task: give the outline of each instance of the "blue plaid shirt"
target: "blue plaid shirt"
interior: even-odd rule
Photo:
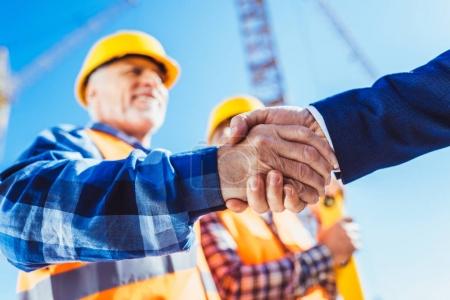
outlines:
[[[224,202],[220,192],[217,168],[217,148],[213,147],[173,155],[162,149],[145,149],[137,141],[114,129],[102,124],[93,124],[94,129],[106,132],[123,140],[136,148],[125,160],[104,160],[96,147],[82,128],[64,125],[43,132],[12,166],[0,174],[0,248],[9,261],[21,270],[30,271],[51,264],[72,261],[96,261],[128,259],[166,254],[187,249],[191,246],[194,237],[192,224],[203,214],[224,209]]]

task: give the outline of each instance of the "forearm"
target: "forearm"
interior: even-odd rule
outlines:
[[[153,255],[162,255],[188,248],[193,240],[192,224],[202,214],[224,208],[219,191],[214,148],[172,156],[162,151],[152,151],[148,156],[140,151],[134,152],[125,160],[109,161],[81,158],[61,159],[65,153],[49,153],[38,160],[32,159],[29,164],[23,162],[2,174],[0,188],[2,214],[0,218],[0,247],[10,262],[25,270],[31,270],[44,265],[66,261],[93,261],[127,259]]]
[[[252,299],[287,299],[302,296],[312,287],[322,286],[330,291],[333,299],[334,293],[334,276],[331,264],[331,260],[327,257],[323,256],[323,249],[317,247],[296,255],[288,255],[278,260],[256,265],[249,265],[240,263],[233,264],[226,264],[229,269],[223,271],[218,278],[223,286],[220,288],[227,299],[237,299],[243,295],[247,295]],[[318,252],[322,259],[318,259]],[[265,284],[258,286],[262,281]]]
[[[425,65],[411,72],[388,75],[381,78],[370,88],[352,90],[312,104],[323,116],[332,140],[342,173],[344,182],[350,182],[375,170],[399,164],[428,152],[450,145],[450,71],[450,50]]]
[[[297,291],[297,295],[303,295],[311,286],[320,286],[325,289],[330,299],[334,299],[336,296],[336,281],[333,265],[332,257],[330,251],[326,246],[319,245],[297,255],[300,263],[300,283]]]

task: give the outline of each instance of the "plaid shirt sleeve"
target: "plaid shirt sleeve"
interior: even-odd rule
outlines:
[[[330,299],[336,299],[336,289],[331,254],[325,246],[319,245],[301,253],[291,253],[278,260],[256,265],[247,265],[242,262],[236,251],[236,243],[218,218],[217,214],[213,213],[201,218],[201,243],[209,266],[215,282],[222,299],[292,299],[305,294],[310,287],[319,284],[325,288]]]
[[[29,271],[54,263],[70,261],[94,261],[127,259],[166,254],[187,249],[194,241],[193,224],[201,215],[224,208],[224,202],[220,192],[216,156],[216,148],[212,147],[174,155],[162,150],[152,150],[147,153],[141,150],[135,150],[124,160],[103,160],[92,142],[80,128],[57,127],[41,134],[27,151],[9,168],[0,174],[0,248],[9,261],[22,270]]]

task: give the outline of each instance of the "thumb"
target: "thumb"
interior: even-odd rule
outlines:
[[[232,145],[236,144],[246,137],[247,134],[249,130],[249,127],[246,120],[246,116],[245,114],[241,114],[236,116],[231,119],[230,124],[230,133],[228,137],[228,143],[232,144]]]
[[[231,144],[235,144],[242,140],[247,135],[251,128],[259,124],[265,124],[271,108],[262,108],[250,112],[238,115],[232,118],[230,125],[230,134],[228,142]]]

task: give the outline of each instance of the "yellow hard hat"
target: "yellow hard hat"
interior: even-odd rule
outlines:
[[[86,84],[86,80],[93,71],[104,64],[114,59],[120,58],[129,55],[140,55],[149,57],[162,64],[166,70],[164,81],[164,85],[169,89],[175,83],[180,73],[180,69],[176,61],[167,56],[164,49],[158,40],[151,36],[141,31],[119,31],[101,39],[92,46],[86,57],[77,77],[75,85],[75,93],[77,98],[82,105],[86,106],[85,92]]]
[[[219,125],[223,122],[239,114],[252,111],[264,107],[264,104],[256,98],[248,95],[240,95],[227,98],[220,103],[212,110],[210,114],[208,127],[207,132],[207,141],[210,142],[212,135]]]

